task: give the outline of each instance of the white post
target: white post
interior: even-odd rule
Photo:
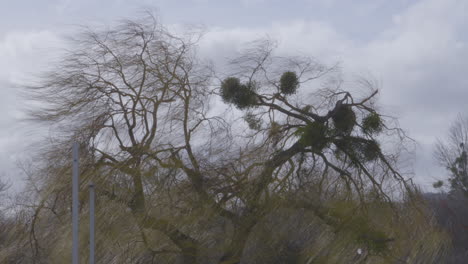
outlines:
[[[89,237],[90,241],[89,250],[90,255],[89,258],[89,262],[90,264],[94,264],[95,262],[95,193],[94,184],[91,182],[89,185],[89,208],[90,226],[89,233],[90,231]]]
[[[73,238],[72,243],[73,241],[72,248],[72,264],[79,264],[79,203],[78,199],[79,187],[79,164],[78,143],[74,141],[72,152],[73,159],[72,174],[72,234]]]

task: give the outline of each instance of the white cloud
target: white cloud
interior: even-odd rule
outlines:
[[[55,6],[55,10],[60,14],[64,14],[66,10],[70,8],[72,4],[72,1],[70,0],[59,0]]]
[[[353,41],[345,39],[338,34],[330,25],[320,21],[309,21],[298,20],[294,21],[281,23],[277,22],[273,23],[267,28],[254,27],[252,28],[211,28],[202,40],[200,44],[202,54],[215,60],[222,60],[227,56],[232,56],[234,52],[239,51],[245,43],[262,38],[270,38],[278,42],[277,52],[281,54],[297,55],[299,53],[322,58],[326,60],[339,60],[349,48],[353,46]]]
[[[34,31],[30,32],[7,32],[0,40],[0,80],[3,80],[11,82],[18,82],[28,74],[44,69],[44,67],[57,53],[59,49],[63,47],[59,37],[55,33],[48,31]]]
[[[21,171],[16,167],[16,163],[20,157],[24,156],[25,149],[31,142],[31,138],[34,133],[31,127],[26,127],[20,121],[23,115],[21,111],[24,107],[24,103],[18,94],[17,85],[33,79],[32,76],[36,75],[46,68],[58,52],[58,48],[62,45],[58,37],[55,33],[48,31],[31,31],[29,32],[8,32],[2,37],[0,37],[0,110],[1,114],[0,119],[1,126],[0,133],[0,170],[0,175],[14,184],[14,191],[18,191],[21,186],[20,178],[22,177]]]

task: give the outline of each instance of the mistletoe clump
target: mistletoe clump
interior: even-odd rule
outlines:
[[[332,117],[333,122],[336,130],[341,133],[346,134],[350,134],[355,125],[356,121],[356,115],[350,106],[341,106],[337,111]]]
[[[373,112],[371,113],[363,119],[362,124],[362,128],[363,132],[371,134],[377,133],[381,132],[383,128],[383,124],[381,119],[379,115],[375,112]]]
[[[351,158],[351,162],[364,161],[373,161],[379,158],[381,153],[381,149],[379,143],[374,140],[371,140],[358,137],[352,137],[348,136],[348,137],[336,139],[333,142],[337,148],[335,151],[335,156],[340,157],[344,153]]]
[[[322,150],[328,143],[327,136],[326,138],[327,132],[327,127],[323,123],[317,122],[313,122],[308,124],[304,127],[299,128],[296,132],[297,135],[300,135],[300,143],[304,146],[310,146],[318,150]]]
[[[299,81],[297,76],[295,72],[289,71],[283,73],[280,79],[280,91],[284,94],[288,95],[293,94],[296,92],[299,85]]]
[[[242,109],[253,107],[256,103],[256,95],[253,90],[253,86],[251,83],[250,85],[242,84],[238,78],[233,77],[229,77],[224,80],[221,85],[221,97],[225,103],[234,104],[237,108]]]
[[[245,122],[247,123],[250,129],[255,130],[260,130],[262,125],[262,120],[258,118],[253,114],[251,113],[247,113],[244,117]]]
[[[364,144],[361,144],[361,148],[360,150],[364,159],[364,160],[371,161],[376,160],[381,152],[381,149],[379,145],[376,141],[372,140],[366,140]]]

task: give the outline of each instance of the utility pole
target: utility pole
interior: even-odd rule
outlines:
[[[79,203],[78,199],[79,189],[79,155],[78,150],[79,146],[77,142],[73,142],[72,155],[73,160],[72,171],[72,234],[73,238],[72,243],[72,264],[79,264]]]
[[[89,217],[90,224],[89,222],[90,227],[89,232],[89,240],[90,238],[89,245],[89,255],[90,253],[89,260],[89,264],[94,264],[95,262],[95,190],[93,182],[92,181],[89,185]]]

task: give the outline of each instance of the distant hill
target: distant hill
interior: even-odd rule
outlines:
[[[452,243],[453,247],[451,257],[448,264],[464,264],[468,263],[468,197],[467,197],[460,193],[426,193],[422,195],[427,201],[430,207],[433,211],[439,225],[442,228],[450,234],[452,238]]]

